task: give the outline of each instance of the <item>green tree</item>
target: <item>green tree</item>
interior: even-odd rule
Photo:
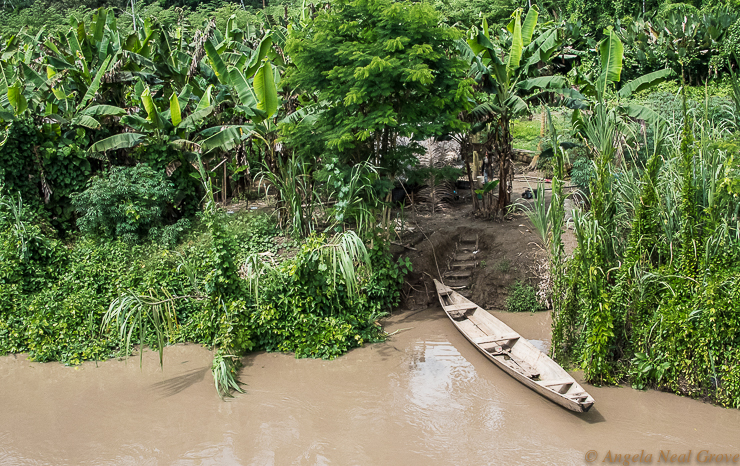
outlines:
[[[392,178],[412,162],[412,156],[421,149],[415,142],[453,130],[463,129],[466,125],[457,119],[457,114],[466,104],[471,86],[464,79],[466,64],[450,51],[459,34],[456,30],[440,25],[440,15],[429,4],[375,0],[339,0],[327,11],[322,11],[302,28],[291,32],[286,49],[294,65],[288,70],[285,85],[308,94],[304,111],[313,116],[284,126],[283,136],[287,145],[311,160],[328,155],[347,167],[367,161],[380,168],[383,175]],[[409,138],[409,144],[401,144],[401,138]]]

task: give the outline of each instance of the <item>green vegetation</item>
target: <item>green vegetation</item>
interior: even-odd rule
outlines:
[[[390,182],[372,187],[378,170],[369,163],[348,168],[349,181],[307,157],[288,156],[288,146],[277,152],[278,123],[287,116],[280,81],[287,64],[282,47],[288,31],[283,25],[265,34],[252,27],[237,28],[235,14],[219,29],[213,20],[194,32],[181,20],[173,27],[145,20],[135,31],[125,32],[110,10],[100,9],[86,22],[48,36],[23,34],[5,43],[2,82],[7,99],[0,102],[0,118],[6,121],[6,138],[0,150],[2,198],[0,292],[0,353],[28,351],[34,360],[73,363],[131,353],[134,343],[161,351],[164,345],[185,340],[217,348],[212,370],[217,389],[222,397],[239,388],[235,378],[241,355],[253,348],[293,352],[299,357],[335,358],[353,347],[384,338],[378,320],[399,301],[401,283],[410,263],[395,263],[388,252],[386,237],[375,220]],[[278,191],[278,226],[261,216],[229,215],[215,204],[251,188],[254,181]],[[317,226],[334,213],[336,236],[321,232]],[[327,197],[341,200],[329,213],[312,208]],[[320,189],[313,175],[318,170],[331,174]],[[297,239],[276,244],[281,227]]]
[[[236,218],[216,220],[222,232],[208,231],[206,219],[176,249],[168,250],[152,244],[129,244],[116,240],[101,242],[80,240],[69,250],[58,241],[44,238],[35,224],[22,220],[16,224],[2,223],[3,262],[0,272],[0,311],[0,352],[27,352],[37,361],[57,360],[71,364],[129,353],[131,342],[147,344],[154,349],[173,342],[190,341],[212,346],[229,341],[232,350],[245,351],[253,348],[295,352],[298,357],[336,357],[350,348],[382,338],[382,329],[375,323],[392,306],[397,305],[406,262],[397,267],[380,244],[367,252],[367,258],[353,275],[346,275],[354,261],[338,261],[323,251],[345,250],[325,236],[315,235],[296,250],[293,259],[277,259],[273,266],[269,255],[275,230],[263,216],[241,215]],[[232,275],[220,273],[231,268],[223,262],[240,256],[245,249],[253,252],[242,262],[242,271],[231,269]],[[248,282],[238,277],[253,278],[260,277],[259,294],[248,289]],[[259,263],[259,270],[249,272],[250,259]],[[3,196],[3,214],[8,208],[9,196]]]
[[[174,202],[175,191],[172,183],[168,181],[163,173],[158,173],[144,163],[133,167],[112,167],[110,174],[92,178],[87,189],[73,197],[72,204],[80,215],[77,221],[80,231],[88,236],[109,239],[120,238],[123,242],[136,243],[147,237],[171,247],[175,245],[180,234],[189,228],[189,219],[183,219],[172,225],[163,225],[166,206]]]
[[[551,204],[540,191],[530,217],[549,255],[553,310],[553,356],[584,368],[586,379],[594,384],[628,381],[637,387],[658,387],[740,408],[738,308],[740,89],[736,75],[740,16],[736,0],[667,5],[652,2],[533,4],[526,11],[504,0],[417,3],[386,0],[336,0],[324,9],[308,5],[166,0],[154,3],[86,2],[75,4],[30,1],[3,7],[0,48],[0,353],[29,352],[34,359],[72,364],[132,353],[136,344],[161,351],[168,343],[190,341],[217,348],[212,368],[216,389],[222,397],[240,389],[235,377],[241,356],[254,349],[293,352],[299,357],[333,358],[384,335],[378,320],[397,303],[408,261],[394,262],[389,253],[392,188],[400,182],[434,185],[466,174],[472,183],[471,163],[485,155],[499,170],[473,199],[476,216],[504,218],[509,208],[514,144],[540,151],[541,166],[553,176]],[[458,140],[465,169],[415,166],[427,138]],[[584,201],[572,220],[579,247],[566,258],[563,241],[567,173]],[[274,218],[227,211],[230,200],[274,197]],[[513,312],[539,309],[535,289],[517,282],[506,305]],[[504,273],[511,265],[502,261],[496,268]]]
[[[509,312],[536,312],[541,310],[541,305],[538,301],[536,291],[531,285],[517,281],[516,283],[512,285],[506,300],[506,310]]]
[[[735,370],[738,362],[736,304],[738,270],[735,264],[739,249],[737,223],[738,202],[734,190],[736,172],[733,152],[722,149],[732,145],[731,134],[739,129],[733,117],[740,109],[727,100],[723,112],[716,112],[707,93],[702,102],[691,102],[683,91],[681,112],[667,113],[654,104],[653,110],[639,112],[646,121],[638,135],[639,150],[632,153],[632,163],[627,163],[628,139],[634,125],[618,112],[637,114],[631,103],[615,108],[604,100],[584,120],[582,136],[588,148],[593,170],[588,177],[590,210],[573,217],[578,246],[571,261],[554,260],[566,273],[558,273],[553,295],[563,297],[556,301],[552,352],[561,361],[570,360],[582,366],[589,381],[602,384],[628,379],[636,388],[661,387],[686,395],[709,398],[726,406],[740,407],[740,399]],[[623,96],[636,86],[627,84],[618,93]]]

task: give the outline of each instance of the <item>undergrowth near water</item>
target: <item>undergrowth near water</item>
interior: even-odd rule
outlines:
[[[614,152],[609,146],[625,128],[618,123],[594,125],[591,136],[594,176],[590,182],[591,211],[574,217],[578,246],[566,266],[565,282],[554,317],[553,354],[560,362],[570,361],[584,368],[586,380],[600,385],[628,380],[635,388],[660,388],[688,396],[709,399],[725,406],[740,407],[740,386],[738,380],[740,361],[740,261],[740,213],[737,153],[720,149],[721,134],[715,131],[707,102],[701,119],[684,110],[682,119],[656,125],[651,131],[654,136],[645,168],[638,170],[609,163]],[[600,131],[606,144],[598,146]],[[593,121],[605,116],[596,113]]]
[[[531,285],[517,281],[511,288],[506,301],[506,310],[509,312],[536,312],[541,310],[541,305],[537,298],[537,292]]]
[[[18,199],[2,192],[0,234],[0,354],[28,352],[32,360],[78,364],[86,360],[99,360],[132,353],[134,344],[145,344],[155,351],[175,342],[194,342],[218,349],[213,366],[214,380],[221,396],[237,388],[235,377],[241,355],[253,349],[292,352],[298,357],[334,358],[366,342],[382,340],[384,333],[377,320],[399,302],[401,285],[408,263],[394,264],[383,241],[374,241],[374,248],[368,250],[353,232],[333,237],[313,234],[300,243],[274,241],[279,232],[268,216],[244,214],[230,215],[216,211],[204,214],[193,230],[178,246],[170,250],[150,242],[135,244],[115,240],[104,242],[83,238],[69,245],[44,232],[43,221],[24,209]],[[259,262],[259,293],[252,285],[248,269],[249,260]],[[291,248],[292,254],[277,255],[278,248]]]

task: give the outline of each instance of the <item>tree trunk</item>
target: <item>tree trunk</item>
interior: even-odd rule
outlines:
[[[497,210],[497,217],[502,220],[510,203],[509,185],[511,176],[513,174],[512,167],[512,155],[511,138],[509,120],[506,118],[502,118],[497,136],[499,140],[499,144],[497,144],[499,148],[499,196]]]
[[[227,193],[227,164],[225,161],[223,164],[223,186],[222,201],[223,205],[226,205]]]
[[[465,165],[467,173],[470,186],[470,191],[472,196],[473,202],[473,209],[475,213],[479,210],[479,206],[477,196],[474,189],[474,184],[470,165],[469,161],[465,158]]]

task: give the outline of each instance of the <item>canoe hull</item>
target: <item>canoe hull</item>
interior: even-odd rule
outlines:
[[[508,366],[502,363],[495,357],[475,343],[463,333],[466,338],[480,352],[490,360],[498,367],[514,379],[548,399],[574,412],[586,412],[592,407],[593,403],[585,405],[581,404],[558,395],[534,382],[530,379],[513,370]],[[454,323],[454,319],[450,318]]]
[[[435,281],[440,302],[451,321],[464,337],[496,366],[521,383],[544,397],[565,408],[575,412],[587,412],[594,403],[593,398],[563,369],[555,362],[510,328],[489,313],[436,280]]]

